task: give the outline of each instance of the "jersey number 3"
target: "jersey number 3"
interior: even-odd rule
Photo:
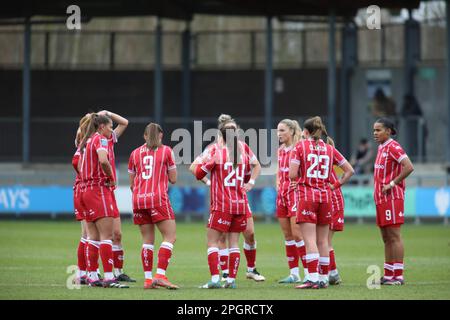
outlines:
[[[143,159],[144,169],[145,169],[142,173],[142,178],[145,180],[147,180],[151,178],[152,177],[153,165],[153,156],[145,156]]]
[[[307,169],[307,176],[308,178],[312,178],[327,179],[329,174],[329,169],[330,159],[328,155],[324,155],[308,154],[307,158],[308,162],[311,162],[311,166]],[[317,169],[315,168],[320,167]]]

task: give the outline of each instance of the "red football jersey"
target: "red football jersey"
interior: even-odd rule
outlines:
[[[80,173],[78,170],[78,165],[81,155],[81,154],[78,148],[77,149],[72,159],[72,165],[76,173],[75,182],[73,188],[75,191],[81,184],[81,178]]]
[[[333,212],[342,211],[344,210],[344,199],[343,194],[341,188],[337,188],[331,192],[332,198],[332,208]],[[333,184],[337,181],[338,181],[338,177],[334,170],[331,170],[330,179],[330,183]]]
[[[282,146],[278,150],[278,176],[279,192],[286,193],[289,189],[290,184],[289,173],[290,156],[292,149],[293,151],[293,146],[287,147]]]
[[[374,199],[376,204],[384,203],[393,199],[404,199],[405,187],[405,179],[399,184],[394,187],[385,194],[382,193],[383,185],[389,184],[394,178],[400,174],[402,165],[400,163],[407,155],[398,142],[392,139],[390,139],[378,147],[378,151],[374,167]]]
[[[310,201],[320,203],[329,203],[331,200],[331,191],[329,187],[330,179],[330,173],[333,169],[333,165],[341,166],[347,161],[334,147],[326,143],[322,140],[318,140],[317,143],[312,139],[306,139],[298,142],[291,153],[291,162],[299,165],[298,174],[299,178],[298,183],[299,201]]]
[[[82,182],[84,187],[101,186],[105,186],[107,180],[109,180],[100,165],[98,156],[97,151],[102,150],[108,152],[109,146],[109,142],[107,138],[97,132],[95,132],[87,141],[86,146],[82,155],[81,176]]]
[[[241,154],[241,162],[235,169],[232,162],[228,161],[229,157],[227,148],[218,144],[210,145],[206,157],[203,162],[197,170],[197,179],[202,179],[207,173],[211,173],[211,184],[210,188],[211,204],[211,211],[219,211],[231,214],[239,215],[248,213],[249,209],[248,201],[246,193],[243,188],[245,181],[245,176],[251,174],[251,168],[250,164],[257,158],[244,142],[239,143]]]
[[[213,143],[209,145],[208,145],[202,153],[201,155],[200,155],[194,160],[196,163],[203,164],[208,160],[212,153],[214,153],[216,148],[220,147],[218,143]],[[256,156],[250,148],[245,142],[239,140],[239,144],[244,148],[246,154],[248,154],[250,161],[250,163],[253,163],[258,158]],[[244,183],[248,183],[250,179],[251,175],[251,167],[247,167],[245,171],[245,174]]]
[[[111,165],[114,178],[115,181],[117,181],[116,167],[115,160],[114,146],[118,141],[118,139],[116,133],[113,131],[110,138],[108,140],[108,159]],[[115,186],[112,188],[114,189],[117,187]]]
[[[175,161],[172,149],[168,146],[162,145],[155,150],[149,149],[145,144],[133,150],[130,156],[128,167],[128,172],[136,175],[134,180],[133,191],[133,210],[144,209],[150,209],[169,205],[168,186],[168,171],[176,169]]]

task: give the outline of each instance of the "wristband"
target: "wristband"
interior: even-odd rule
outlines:
[[[333,185],[335,190],[336,189],[337,189],[341,187],[343,185],[337,180]]]
[[[254,179],[250,179],[248,183],[252,185],[255,185],[255,180]]]
[[[211,185],[211,181],[209,179],[206,181],[206,185],[209,186]]]
[[[394,186],[396,185],[394,181],[392,180],[390,183],[391,188],[392,187],[396,187]]]

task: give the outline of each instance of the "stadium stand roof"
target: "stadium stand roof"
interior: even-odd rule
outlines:
[[[249,16],[281,16],[285,15],[328,16],[332,7],[337,16],[354,16],[357,10],[374,4],[372,0],[262,0],[80,0],[75,3],[82,9],[82,16],[94,17],[144,16],[149,15],[175,19],[189,19],[196,14]],[[66,16],[66,8],[75,2],[71,0],[48,0],[44,1],[32,0],[12,1],[0,9],[0,19],[33,17],[31,16]],[[376,4],[382,8],[398,9],[403,8],[417,8],[420,0],[378,0]]]

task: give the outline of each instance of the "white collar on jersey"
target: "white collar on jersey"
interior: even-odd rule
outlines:
[[[288,147],[284,146],[282,150],[286,152],[291,150],[292,148],[293,150],[294,145],[293,144]]]
[[[379,146],[379,149],[384,147],[386,146],[394,140],[391,138],[389,138],[389,139]]]

